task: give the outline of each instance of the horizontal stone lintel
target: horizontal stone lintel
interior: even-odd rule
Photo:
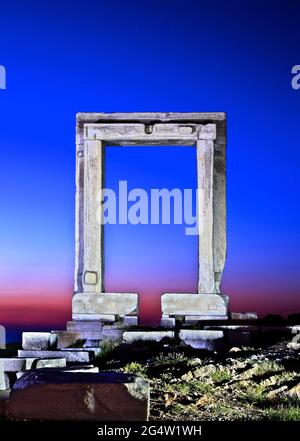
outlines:
[[[227,307],[226,300],[220,294],[201,294],[179,293],[164,293],[161,297],[162,312],[163,316],[195,316],[208,316],[213,318],[222,316],[223,320],[227,314]]]
[[[79,315],[82,320],[86,320],[90,314],[93,320],[97,320],[97,315],[118,315],[122,317],[129,315],[137,315],[138,309],[138,293],[84,293],[77,293],[73,296],[72,303],[73,320],[80,320]]]
[[[100,140],[111,144],[120,142],[125,145],[145,143],[152,145],[166,143],[177,143],[191,145],[196,144],[197,139],[210,140],[216,139],[216,124],[210,124],[205,125],[197,124],[158,124],[150,125],[125,123],[123,124],[116,123],[112,124],[85,124],[84,129],[84,136],[86,140]]]
[[[115,121],[124,122],[130,122],[134,121],[147,123],[155,121],[166,122],[173,122],[177,121],[189,123],[194,122],[219,121],[226,121],[226,112],[115,112],[111,113],[99,112],[78,112],[76,115],[76,120],[78,124],[91,123],[98,123]]]

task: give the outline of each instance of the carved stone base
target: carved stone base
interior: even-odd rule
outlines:
[[[190,318],[194,321],[203,319],[204,316],[206,320],[210,319],[214,320],[219,318],[226,319],[228,316],[228,298],[219,294],[200,294],[178,293],[166,293],[161,296],[162,317],[165,318],[182,316],[186,320]]]
[[[118,316],[123,317],[129,315],[136,316],[138,313],[138,293],[77,293],[73,296],[72,305],[72,316],[73,320],[101,320],[107,316]]]

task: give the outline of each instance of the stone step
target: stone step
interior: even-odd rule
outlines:
[[[231,318],[231,320],[242,320],[240,321],[246,320],[244,321],[251,320],[258,320],[258,316],[257,313],[253,312],[231,312],[230,316]]]
[[[9,358],[0,358],[0,370],[3,370],[5,372],[16,372],[23,371],[31,369],[48,368],[62,368],[66,367],[66,358],[62,357],[63,358],[47,358],[43,359],[35,358],[28,358],[13,357]]]
[[[70,346],[75,344],[75,343],[81,341],[79,340],[100,341],[102,338],[102,330],[100,331],[95,331],[79,330],[75,331],[63,330],[64,331],[59,330],[52,331],[52,333],[56,336],[57,342],[57,347],[58,349],[70,347]]]
[[[165,338],[170,339],[174,338],[174,331],[167,331],[163,330],[165,331],[124,331],[123,336],[123,341],[126,343],[131,343],[139,341],[150,341],[159,342]]]
[[[57,345],[57,339],[56,335],[48,332],[22,332],[22,348],[25,350],[46,350],[55,349]]]
[[[133,375],[113,372],[91,373],[65,372],[59,370],[51,369],[46,371],[28,371],[14,384],[13,389],[6,407],[6,411],[10,420],[50,420],[113,421],[144,421],[148,419],[149,413],[149,383],[144,379]]]
[[[63,350],[50,351],[42,350],[31,351],[23,350],[18,350],[18,355],[19,357],[47,359],[52,358],[65,358],[67,362],[74,363],[78,362],[79,363],[84,363],[88,362],[92,359],[94,355],[94,351],[84,350],[76,350],[74,347],[71,351]]]
[[[102,332],[102,336],[103,340],[115,341],[116,342],[121,342],[123,338],[123,330],[120,326],[116,325],[104,325],[103,328]]]
[[[82,365],[80,366],[76,366],[68,367],[61,369],[60,370],[64,372],[77,372],[88,373],[86,372],[93,373],[99,373],[99,368],[91,365]],[[25,371],[21,371],[23,372],[17,372],[16,374],[16,378],[18,379],[27,372]],[[53,368],[52,366],[51,369]]]
[[[93,356],[98,356],[101,352],[101,348],[99,347],[86,347],[82,348],[63,348],[61,349],[62,353],[69,352],[83,352],[85,351],[90,353],[92,357]]]
[[[179,337],[183,342],[192,347],[196,349],[216,350],[223,346],[224,342],[224,335],[223,331],[217,330],[193,330],[183,329],[179,331]]]
[[[67,331],[84,331],[97,332],[101,332],[102,330],[103,325],[103,321],[97,320],[99,321],[68,321],[67,324]],[[108,322],[114,322],[115,320],[115,316],[110,316],[111,320],[108,320]]]

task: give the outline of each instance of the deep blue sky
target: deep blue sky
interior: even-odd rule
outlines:
[[[232,296],[232,308],[286,313],[299,310],[300,269],[299,200],[300,136],[299,131],[300,92],[291,88],[291,66],[300,63],[300,1],[200,1],[183,0],[97,1],[75,1],[5,1],[0,4],[0,63],[7,69],[7,91],[0,91],[0,147],[1,155],[0,192],[0,319],[6,323],[21,323],[24,304],[36,311],[30,321],[56,323],[52,315],[41,311],[53,301],[53,308],[61,304],[61,314],[56,324],[61,324],[70,312],[70,297],[72,293],[74,210],[74,145],[75,113],[80,111],[226,111],[228,120],[228,256],[222,290]],[[127,164],[128,173],[142,169],[143,161],[138,154],[131,166]],[[192,264],[187,286],[196,278]],[[164,171],[167,183],[170,170],[166,165]]]

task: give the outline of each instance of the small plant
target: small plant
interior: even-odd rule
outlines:
[[[180,383],[170,384],[166,385],[166,387],[167,391],[172,392],[177,392],[178,394],[186,396],[190,394],[191,392],[191,388],[189,384],[184,382],[178,382]]]
[[[270,408],[266,410],[266,419],[272,421],[300,421],[300,407],[298,406],[291,406],[285,407],[282,405],[275,408]]]
[[[240,397],[242,401],[260,405],[265,403],[268,402],[267,392],[266,391],[266,387],[260,384],[255,384],[251,383],[245,387]]]
[[[230,380],[232,377],[231,373],[229,369],[224,367],[220,367],[214,372],[212,372],[211,377],[212,381],[216,383],[222,383]]]
[[[100,347],[101,349],[101,351],[98,357],[102,358],[106,357],[117,347],[117,343],[107,340],[103,340]]]
[[[262,376],[268,373],[283,371],[284,370],[283,366],[282,366],[277,363],[273,361],[262,361],[262,362],[258,364],[255,368],[255,376]]]
[[[166,355],[161,353],[156,357],[155,357],[154,361],[156,365],[175,366],[179,363],[187,363],[191,360],[187,357],[183,354],[179,353],[173,353]]]
[[[123,372],[139,375],[145,378],[147,378],[147,371],[146,367],[141,364],[137,362],[131,362],[126,365],[123,370],[125,371]]]
[[[183,405],[179,403],[174,403],[170,408],[170,412],[176,415],[178,415],[182,413],[186,410],[186,406]]]

